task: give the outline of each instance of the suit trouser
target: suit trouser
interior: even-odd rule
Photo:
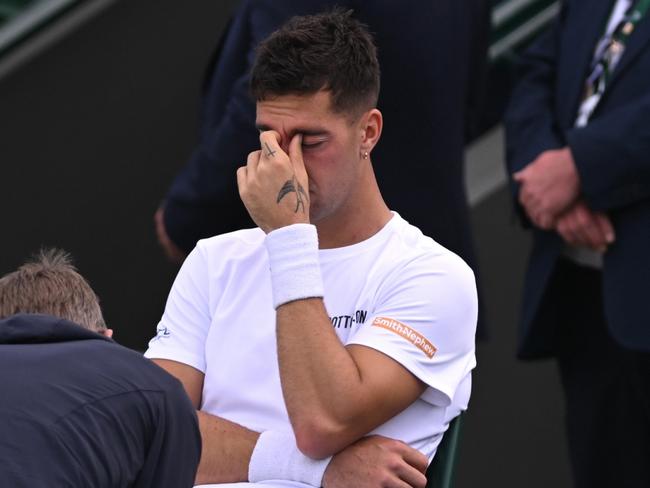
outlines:
[[[559,313],[557,358],[566,401],[566,425],[572,469],[576,488],[650,488],[650,353],[631,351],[620,346],[609,334],[604,316],[600,271],[576,265],[561,259],[552,279],[554,301]]]

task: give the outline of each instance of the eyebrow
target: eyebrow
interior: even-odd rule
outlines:
[[[306,129],[296,128],[291,135],[293,137],[294,134],[299,133],[308,136],[329,135],[330,131],[323,129]],[[256,129],[262,132],[266,131],[273,130],[272,128],[263,124],[256,124]]]

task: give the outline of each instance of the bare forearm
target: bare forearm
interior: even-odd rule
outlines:
[[[259,434],[231,421],[197,410],[202,442],[202,448],[201,457],[195,480],[197,484],[235,482],[248,481],[248,469],[252,452],[258,439]],[[194,407],[198,409],[201,404],[201,399],[204,380],[204,373],[195,368],[177,361],[162,359],[153,359],[156,364],[181,381]]]
[[[202,452],[196,478],[196,484],[236,482],[243,482],[248,481],[248,469],[251,455],[257,441],[259,434],[233,422],[199,411],[198,416],[202,440]]]
[[[288,303],[277,309],[277,330],[279,364],[284,398],[299,447],[309,455],[319,454],[326,456],[347,445],[368,432],[368,417],[372,418],[372,414],[366,411],[366,418],[356,418],[364,410],[362,378],[356,364],[350,354],[342,344],[332,328],[321,299],[308,299]],[[338,445],[328,449],[322,439],[319,446],[309,446],[313,432],[330,433]],[[350,425],[357,427],[351,430]]]

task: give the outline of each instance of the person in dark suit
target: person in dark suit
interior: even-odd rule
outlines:
[[[49,251],[0,279],[0,412],[0,476],[2,486],[21,487],[32,486],[177,488],[193,486],[201,451],[201,441],[196,414],[180,382],[138,353],[118,345],[111,340],[112,330],[106,327],[96,296],[86,281],[76,271],[65,254],[59,251]]]
[[[179,261],[194,247],[198,239],[253,225],[238,196],[235,171],[258,144],[258,133],[254,126],[255,108],[248,91],[249,77],[255,46],[289,17],[323,11],[335,5],[354,10],[356,18],[369,25],[378,45],[382,87],[378,107],[388,121],[381,142],[373,152],[374,167],[388,205],[435,240],[461,256],[472,268],[476,269],[463,178],[463,157],[465,138],[477,116],[484,78],[489,24],[489,2],[485,0],[392,1],[308,0],[297,2],[285,0],[244,0],[236,11],[214,57],[204,94],[200,142],[188,163],[177,176],[155,218],[158,238],[169,256]]]
[[[535,43],[523,57],[525,74],[512,96],[506,119],[507,163],[518,208],[525,224],[533,228],[534,242],[525,282],[518,353],[521,358],[556,357],[566,398],[569,447],[576,486],[593,488],[603,486],[650,487],[650,348],[650,123],[650,3],[646,0],[565,0],[553,28]]]

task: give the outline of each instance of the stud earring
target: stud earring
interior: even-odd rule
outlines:
[[[363,159],[368,159],[369,155],[369,154],[366,150],[363,154]]]

